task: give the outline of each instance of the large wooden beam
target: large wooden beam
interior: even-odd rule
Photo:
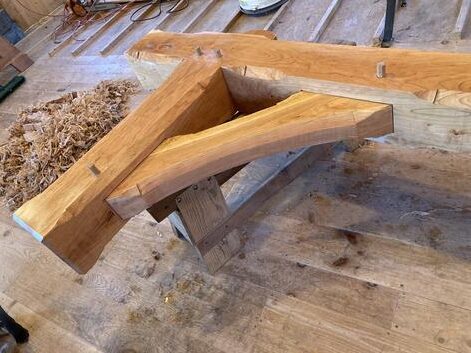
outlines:
[[[140,77],[149,76],[148,87],[153,88],[162,85],[139,109],[130,115],[46,191],[20,208],[14,215],[16,220],[79,272],[85,272],[94,264],[106,243],[126,223],[111,210],[106,200],[116,187],[168,137],[200,131],[226,121],[236,109],[248,113],[265,108],[301,90],[372,101],[394,105],[395,126],[404,136],[444,148],[452,146],[464,151],[471,150],[471,140],[469,132],[471,109],[445,106],[418,98],[415,92],[442,90],[470,92],[471,88],[471,54],[427,53],[404,50],[364,48],[272,41],[257,35],[231,34],[171,34],[162,32],[149,34],[128,52]],[[379,78],[376,74],[379,63],[387,69]],[[163,79],[173,74],[163,85]]]
[[[277,70],[281,74],[378,88],[413,92],[426,90],[441,89],[471,91],[471,54],[428,52],[389,48],[388,49],[367,47],[345,46],[300,42],[274,41],[255,35],[231,33],[205,33],[189,34],[158,32],[151,32],[133,46],[127,53],[131,61],[167,63],[194,56],[195,51],[198,47],[204,55],[209,55],[218,50],[221,55],[222,65],[240,67],[247,66],[264,67]],[[375,75],[378,63],[384,63],[387,73],[381,79]]]
[[[138,76],[148,88],[158,86],[180,61],[192,53],[193,48],[200,47],[203,54],[209,57],[214,56],[217,48],[222,55],[221,62],[229,69],[235,67],[244,86],[239,101],[255,101],[260,106],[261,99],[266,101],[269,96],[278,96],[268,106],[300,90],[305,90],[351,98],[368,100],[394,105],[395,132],[388,140],[419,146],[436,147],[452,151],[471,151],[471,109],[463,107],[454,107],[432,104],[417,97],[415,93],[440,89],[465,92],[471,92],[471,54],[424,52],[394,49],[352,47],[333,45],[272,41],[259,37],[240,34],[187,34],[151,33],[129,50],[128,56]],[[376,67],[383,62],[385,67],[385,75],[381,78],[376,77]],[[229,87],[239,84],[230,78]]]
[[[207,63],[201,66],[191,62],[180,65],[169,80],[143,102],[140,107],[128,116],[44,192],[23,205],[14,215],[15,220],[77,271],[84,273],[95,263],[106,244],[125,223],[121,218],[112,212],[105,199],[133,169],[165,139],[178,134],[193,133],[228,120],[236,110],[229,94],[220,67],[216,64]]]
[[[163,143],[119,186],[113,192],[107,199],[114,211],[124,219],[137,215],[157,202],[185,187],[205,178],[250,161],[280,152],[309,145],[315,145],[350,139],[359,139],[368,137],[379,136],[393,132],[392,108],[387,105],[305,92],[300,92],[279,103],[274,106],[192,135],[175,137]]]
[[[471,103],[471,93],[459,91],[438,90],[440,92],[454,93],[446,100],[442,99],[433,101],[426,96],[437,90],[421,92],[415,94],[393,90],[378,89],[353,85],[339,84],[335,82],[281,75],[262,68],[245,67],[238,69],[224,69],[226,83],[239,110],[247,114],[270,106],[301,90],[333,95],[349,98],[366,100],[393,105],[395,133],[386,138],[392,142],[397,142],[409,144],[416,146],[431,146],[458,152],[471,151]]]

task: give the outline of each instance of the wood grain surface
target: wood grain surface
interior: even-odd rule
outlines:
[[[342,140],[378,136],[393,132],[392,109],[388,105],[304,92],[300,92],[269,108],[195,134],[175,137],[163,143],[120,184],[106,200],[117,214],[126,219],[138,214],[164,198],[193,183],[244,163],[280,152],[305,146],[328,143]]]
[[[125,223],[121,218],[114,214],[104,200],[123,179],[158,145],[166,138],[176,134],[196,132],[210,126],[216,125],[230,118],[235,110],[218,65],[202,65],[195,68],[193,62],[179,67],[174,74],[161,88],[150,95],[143,103],[104,138],[100,141],[63,175],[44,192],[28,202],[15,212],[14,217],[16,221],[41,241],[78,272],[85,272],[95,263],[106,244]],[[90,165],[95,166],[100,172],[97,177],[88,171]]]

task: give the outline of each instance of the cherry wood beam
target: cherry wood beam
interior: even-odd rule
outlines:
[[[346,46],[301,42],[273,41],[256,35],[232,33],[200,33],[190,34],[158,32],[151,32],[130,48],[127,53],[131,60],[145,62],[172,62],[195,56],[195,50],[207,56],[219,55],[222,65],[238,67],[250,66],[270,68],[276,70],[281,74],[386,89],[412,92],[439,89],[471,91],[471,55],[459,53],[425,52],[401,49]],[[377,65],[383,63],[387,74],[380,78],[376,77]]]
[[[107,201],[116,213],[124,219],[130,218],[170,195],[200,180],[253,160],[291,149],[350,139],[359,139],[387,134],[393,132],[392,108],[388,105],[306,92],[300,92],[271,107],[195,134],[175,137],[163,143],[110,194]]]
[[[105,201],[106,197],[165,139],[175,135],[193,133],[226,121],[235,113],[235,107],[229,94],[219,65],[208,63],[198,65],[193,61],[180,65],[169,80],[153,93],[133,112],[129,115],[45,191],[23,205],[14,215],[15,220],[78,272],[85,273],[97,260],[104,247],[126,222],[114,213]]]

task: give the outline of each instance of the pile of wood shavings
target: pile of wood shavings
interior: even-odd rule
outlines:
[[[19,208],[22,204],[43,191],[68,169],[99,140],[124,118],[128,112],[127,104],[131,94],[138,92],[138,83],[128,80],[104,81],[91,91],[69,93],[56,100],[36,105],[22,111],[9,129],[9,140],[0,149],[0,196],[4,197],[8,207],[13,211]]]

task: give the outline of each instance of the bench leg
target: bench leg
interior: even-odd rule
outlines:
[[[199,248],[199,244],[207,235],[211,233],[227,220],[230,215],[227,205],[218,183],[215,177],[211,177],[191,186],[176,199],[178,211],[173,213],[169,218],[175,230],[189,241],[196,249],[210,272],[213,273],[217,270],[234,255],[240,250],[241,246],[240,235],[239,231],[226,232],[223,230],[219,233],[217,243],[208,251],[202,253]]]
[[[245,186],[242,193],[236,192],[236,195],[228,195],[227,203],[222,193],[216,178],[212,177],[191,186],[178,196],[176,200],[177,211],[171,214],[169,218],[175,233],[180,237],[187,239],[196,249],[212,274],[240,250],[243,245],[241,226],[272,196],[278,192],[304,171],[311,167],[318,160],[326,157],[332,150],[332,144],[304,148],[293,152],[281,154],[253,162],[246,167],[248,171],[246,180],[238,180]]]

